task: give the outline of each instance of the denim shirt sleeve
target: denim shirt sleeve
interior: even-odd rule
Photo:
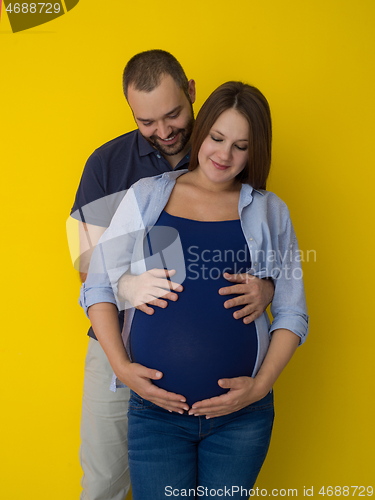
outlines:
[[[277,329],[288,329],[300,337],[300,345],[305,341],[308,331],[308,318],[305,297],[303,279],[303,273],[300,260],[300,254],[296,237],[291,220],[288,213],[281,232],[278,236],[279,246],[277,254],[277,266],[274,278],[275,291],[271,307],[271,311],[273,318],[270,330],[272,332]]]
[[[254,190],[249,186],[243,186],[240,201],[240,211],[243,228],[251,254],[252,262],[251,274],[261,278],[269,277],[273,279],[275,290],[271,308],[273,319],[270,329],[270,333],[277,329],[288,329],[300,337],[300,345],[305,341],[308,330],[308,318],[306,306],[300,255],[296,237],[287,207],[284,202],[271,192]]]
[[[93,252],[86,281],[81,288],[80,303],[86,314],[90,306],[97,303],[106,302],[116,304],[119,310],[125,309],[125,304],[118,293],[118,282],[120,278],[131,266],[133,261],[137,258],[137,254],[134,250],[138,235],[143,232],[142,219],[133,189],[129,189],[114,216],[109,227],[103,234]]]
[[[88,274],[86,280],[81,287],[79,302],[87,315],[88,308],[97,303],[107,302],[117,305],[114,292],[107,272],[103,264],[99,264],[102,260],[102,249],[100,240],[92,255]]]
[[[86,281],[81,287],[80,302],[86,313],[89,307],[95,303],[108,302],[116,304],[119,310],[132,307],[118,295],[118,282],[122,275],[130,270],[131,274],[140,274],[146,271],[146,267],[143,252],[143,239],[148,227],[153,226],[168,200],[175,183],[175,179],[187,171],[179,170],[152,177],[139,180],[127,191],[111,221],[109,228],[102,235],[92,255],[88,275]]]

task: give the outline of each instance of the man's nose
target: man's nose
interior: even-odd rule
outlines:
[[[162,139],[167,139],[171,133],[172,132],[172,128],[170,126],[163,122],[158,122],[157,129],[157,135]]]

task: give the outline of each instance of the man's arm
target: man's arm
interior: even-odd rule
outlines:
[[[163,269],[153,269],[140,275],[133,275],[126,273],[119,279],[118,291],[120,298],[126,300],[131,306],[136,308],[149,315],[153,314],[154,310],[150,305],[162,308],[166,308],[168,304],[167,300],[175,301],[178,300],[178,294],[174,292],[182,292],[183,286],[168,279],[176,273],[174,270],[166,271]],[[86,281],[89,267],[93,251],[99,240],[106,228],[85,223],[79,221],[79,239],[80,249],[79,270],[80,278],[82,283]]]
[[[79,221],[79,237],[80,253],[79,270],[80,278],[82,283],[86,281],[88,271],[92,253],[100,238],[106,229],[106,227],[96,226]]]

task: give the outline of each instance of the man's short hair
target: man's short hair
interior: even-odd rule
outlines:
[[[166,75],[170,75],[176,83],[184,92],[189,99],[188,88],[188,80],[181,65],[173,55],[163,50],[156,49],[139,53],[132,57],[128,62],[124,70],[123,77],[123,91],[127,99],[129,84],[139,91],[150,92],[156,88],[160,83],[162,76]]]

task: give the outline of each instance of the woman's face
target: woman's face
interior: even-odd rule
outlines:
[[[232,107],[222,113],[213,125],[208,135],[202,144],[198,154],[199,169],[211,183],[231,183],[235,178],[244,168],[248,160],[248,148],[249,126],[246,118]]]

